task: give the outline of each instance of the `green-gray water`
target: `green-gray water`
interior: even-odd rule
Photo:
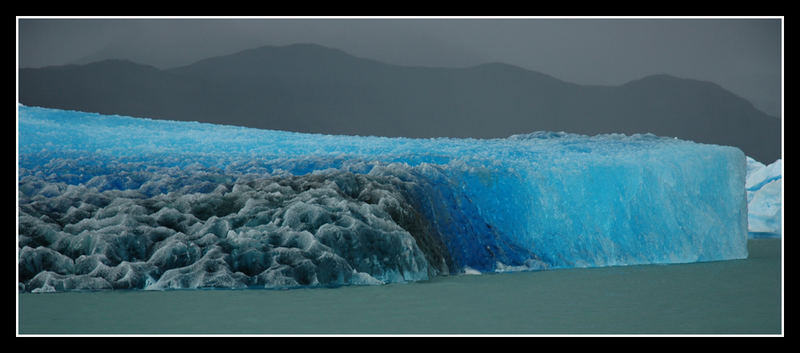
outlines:
[[[750,258],[741,260],[687,264],[636,266],[442,277],[431,281],[395,285],[283,290],[193,290],[171,291],[119,291],[40,294],[20,293],[18,303],[18,333],[23,334],[782,334],[781,239],[749,240]]]

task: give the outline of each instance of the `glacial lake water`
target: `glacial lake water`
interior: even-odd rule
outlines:
[[[391,285],[281,290],[256,290],[107,291],[34,294],[18,293],[18,334],[70,335],[75,334],[102,335],[234,335],[243,334],[266,335],[388,335],[483,335],[640,334],[779,335],[783,333],[782,276],[782,239],[754,239],[749,241],[749,258],[742,260],[684,264],[632,266],[440,277],[429,281]]]

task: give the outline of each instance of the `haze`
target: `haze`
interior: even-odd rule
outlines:
[[[209,57],[229,54],[256,46],[314,43],[341,49],[354,55],[394,64],[417,66],[462,67],[491,62],[502,62],[541,72],[569,82],[593,85],[618,85],[653,74],[665,74],[714,82],[747,99],[767,114],[781,117],[781,19],[473,19],[103,19],[75,19],[19,18],[19,68],[91,62],[111,58],[124,59],[164,69],[184,65]]]

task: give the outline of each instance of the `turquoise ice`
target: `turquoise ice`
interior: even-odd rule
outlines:
[[[628,136],[620,134],[590,136],[544,131],[498,139],[420,139],[308,134],[186,122],[156,120],[19,106],[20,274],[21,289],[32,291],[114,288],[292,287],[383,283],[421,280],[448,273],[525,270],[726,260],[747,258],[748,217],[745,181],[748,163],[738,148],[697,143],[647,134]]]

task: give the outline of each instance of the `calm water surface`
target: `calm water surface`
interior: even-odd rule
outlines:
[[[282,290],[222,290],[122,291],[35,294],[21,293],[18,299],[18,333],[23,334],[640,334],[782,334],[781,239],[749,240],[749,259],[705,263],[560,270],[536,272],[451,276],[424,282],[376,286]]]

